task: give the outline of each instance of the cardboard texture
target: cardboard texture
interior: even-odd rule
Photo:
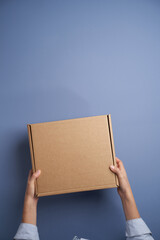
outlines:
[[[105,115],[72,119],[41,123],[27,125],[33,173],[40,168],[42,172],[40,176],[36,181],[36,190],[35,192],[36,196],[43,196],[67,193],[93,190],[117,187],[118,185],[118,180],[115,174],[110,171],[109,166],[111,165],[116,165],[115,158],[115,152],[111,119],[111,114]]]

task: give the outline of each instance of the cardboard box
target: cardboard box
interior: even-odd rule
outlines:
[[[49,122],[33,124],[27,124],[32,165],[33,172],[39,169],[42,171],[40,176],[36,181],[36,196],[43,196],[67,193],[101,189],[117,187],[118,185],[118,180],[115,174],[110,171],[109,167],[111,164],[115,165],[115,153],[112,128],[111,119],[111,114],[105,115],[72,119]]]

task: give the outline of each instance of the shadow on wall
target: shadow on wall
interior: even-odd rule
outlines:
[[[28,99],[28,102],[26,106],[26,111],[24,112],[25,116],[25,120],[30,123],[44,122],[60,120],[73,118],[84,117],[90,116],[91,112],[91,108],[89,104],[84,98],[84,97],[79,95],[75,92],[73,90],[69,89],[66,87],[59,87],[61,86],[53,87],[52,86],[47,88],[42,89],[42,87],[40,90],[36,88],[34,89],[30,89],[30,93],[24,93],[26,98]]]

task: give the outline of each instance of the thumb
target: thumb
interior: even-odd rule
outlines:
[[[35,181],[35,179],[39,177],[41,173],[41,170],[37,170],[36,172],[32,174],[31,179],[31,181]]]
[[[117,166],[112,165],[109,167],[111,171],[119,176],[120,172],[118,168],[117,167]]]

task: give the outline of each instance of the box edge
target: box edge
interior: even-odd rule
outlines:
[[[27,124],[28,136],[29,141],[30,153],[31,159],[32,169],[33,173],[36,172],[36,166],[34,156],[34,149],[32,135],[31,124]],[[38,196],[38,187],[37,178],[35,181],[35,196]]]
[[[112,157],[113,161],[113,165],[116,166],[115,153],[115,149],[113,135],[112,123],[111,118],[111,114],[109,114],[107,115],[109,130],[111,145]],[[117,175],[115,173],[115,181],[117,188],[119,185],[119,183]]]
[[[95,188],[95,186],[92,190],[91,188],[78,189],[75,191],[66,190],[66,191],[64,190],[56,191],[46,192],[42,192],[41,194],[41,192],[36,195],[39,197],[48,196],[55,195],[66,194],[75,193],[89,191],[100,190],[112,188],[116,188],[117,186],[114,184],[110,184],[106,186],[105,184],[104,186]]]

